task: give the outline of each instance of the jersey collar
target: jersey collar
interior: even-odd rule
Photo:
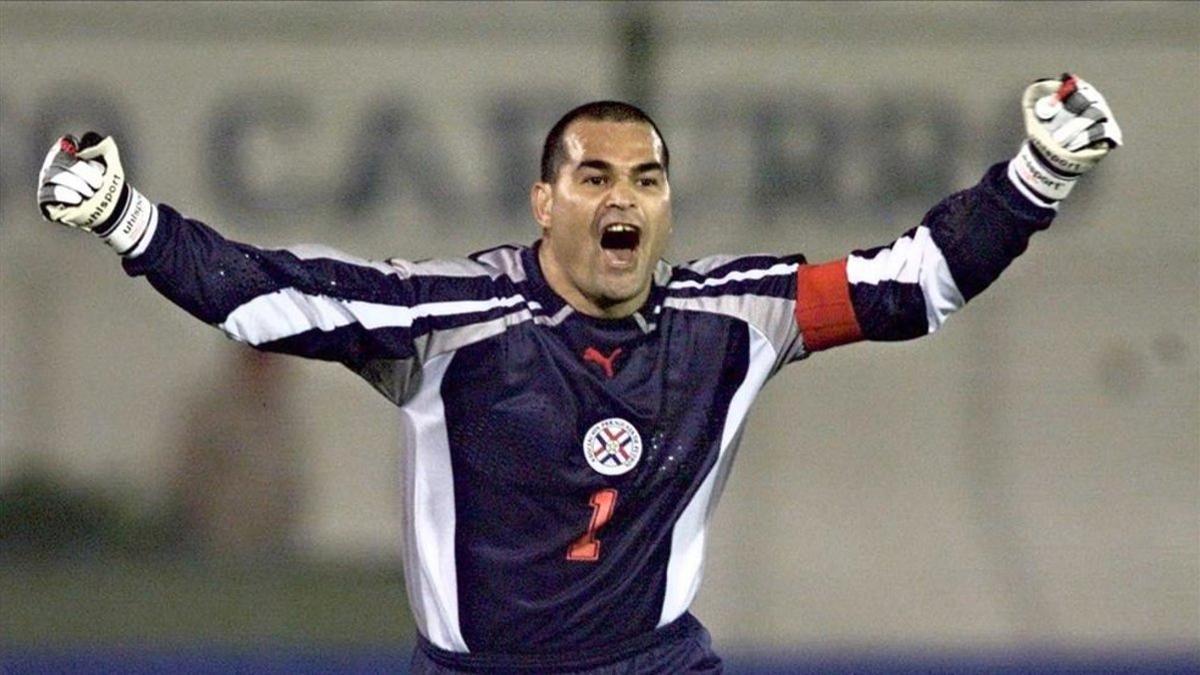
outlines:
[[[672,270],[670,264],[660,259],[657,263],[652,278],[650,292],[644,304],[631,316],[618,319],[604,319],[588,316],[570,307],[567,302],[550,287],[541,270],[538,253],[542,241],[538,240],[522,251],[522,263],[529,285],[527,290],[532,300],[536,301],[548,316],[556,316],[566,308],[567,313],[591,322],[613,325],[622,322],[633,322],[644,332],[651,332],[656,328],[661,312]]]

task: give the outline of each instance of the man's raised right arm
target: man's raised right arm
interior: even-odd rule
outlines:
[[[322,247],[268,250],[228,240],[204,224],[184,217],[167,205],[155,206],[127,183],[113,139],[87,133],[80,142],[69,136],[58,140],[47,155],[39,180],[38,203],[44,218],[93,233],[119,253],[128,274],[146,276],[150,283],[170,300],[203,321],[219,328],[231,337],[261,349],[342,362],[352,366],[376,359],[406,359],[414,357],[414,334],[424,330],[418,306],[422,295],[401,266],[363,261]]]

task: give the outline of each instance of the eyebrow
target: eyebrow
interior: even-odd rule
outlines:
[[[607,161],[595,159],[581,161],[578,168],[589,168],[607,172],[613,170],[613,165]],[[659,161],[643,162],[633,167],[632,173],[637,174],[654,171],[661,171],[665,173],[665,169]]]

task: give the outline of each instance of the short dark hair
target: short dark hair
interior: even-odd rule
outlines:
[[[564,133],[571,123],[579,119],[621,122],[640,122],[650,125],[662,144],[662,160],[664,171],[669,170],[669,152],[665,139],[655,123],[643,110],[629,103],[611,100],[603,100],[590,102],[579,106],[566,113],[552,128],[545,139],[541,159],[541,182],[553,182],[566,157],[563,142]]]

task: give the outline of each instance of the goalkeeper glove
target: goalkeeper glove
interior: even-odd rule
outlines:
[[[126,182],[115,141],[110,137],[102,138],[94,132],[87,132],[80,141],[69,135],[57,140],[47,154],[39,174],[38,203],[42,214],[48,220],[96,234],[121,255],[137,254],[144,250],[157,219],[156,207]]]
[[[1064,74],[1061,79],[1043,79],[1032,84],[1024,92],[1022,106],[1027,137],[1015,158],[1009,162],[1008,173],[1013,183],[1034,203],[1052,208],[1069,193],[1079,176],[1094,168],[1109,150],[1122,144],[1122,133],[1104,97],[1088,83],[1070,74]]]

